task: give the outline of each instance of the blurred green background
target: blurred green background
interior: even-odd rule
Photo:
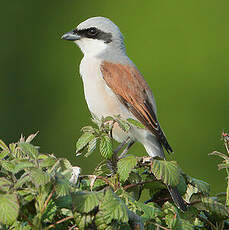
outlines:
[[[154,92],[157,103],[159,120],[175,152],[175,158],[186,173],[209,182],[214,193],[224,190],[225,173],[217,171],[218,159],[207,155],[214,150],[224,151],[220,136],[223,129],[228,132],[229,116],[229,98],[228,94],[229,78],[229,0],[202,0],[182,1],[161,0],[142,1],[124,0],[109,1],[105,0],[95,1],[86,0],[82,1],[71,0],[65,1],[37,1],[23,0],[21,1],[5,1],[1,3],[0,70],[1,83],[0,98],[1,111],[0,116],[0,138],[8,143],[18,140],[21,133],[25,135],[40,131],[35,143],[40,145],[43,152],[53,152],[58,156],[63,156],[69,159],[76,165],[82,167],[84,173],[91,172],[99,158],[96,154],[86,159],[82,158],[76,159],[74,155],[76,141],[80,134],[80,128],[91,123],[90,116],[84,97],[82,85],[78,70],[82,55],[79,49],[73,43],[61,40],[61,35],[70,30],[83,20],[93,16],[104,16],[108,17],[117,24],[124,35],[129,57],[133,60],[148,82]],[[130,151],[134,153],[145,154],[144,149],[138,144]]]

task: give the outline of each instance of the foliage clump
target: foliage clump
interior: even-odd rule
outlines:
[[[120,155],[113,149],[112,128],[116,123],[126,132],[133,126],[144,128],[137,121],[129,120],[122,120],[119,116],[105,118],[100,121],[94,117],[97,127],[87,126],[82,129],[83,133],[77,142],[76,147],[77,155],[83,154],[87,157],[98,149],[104,159],[95,169],[93,175],[86,175],[80,174],[80,168],[72,165],[66,158],[57,158],[51,154],[39,153],[39,148],[30,143],[37,134],[30,135],[27,139],[22,137],[18,142],[7,145],[0,139],[0,229],[30,230],[51,229],[96,229],[100,230],[119,229],[127,230],[134,229],[169,229],[182,230],[229,229],[229,184],[226,192],[218,194],[213,197],[209,196],[210,188],[208,183],[185,174],[175,161],[168,161],[146,157],[139,157],[132,155]],[[188,205],[187,211],[183,212],[175,206],[167,190],[167,185],[176,186]],[[226,169],[228,174],[229,162],[229,136],[223,132],[223,138],[226,149],[226,154],[215,152],[211,154],[223,157],[223,163],[219,164],[219,169]],[[143,199],[147,193],[150,199],[144,203]]]

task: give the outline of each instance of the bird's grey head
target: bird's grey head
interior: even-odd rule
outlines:
[[[62,39],[73,41],[78,45],[84,54],[90,56],[98,56],[104,53],[111,53],[112,56],[112,52],[117,53],[124,52],[125,54],[125,49],[123,41],[123,37],[119,29],[112,21],[107,18],[103,17],[93,17],[86,20],[81,23],[73,30],[63,35]]]

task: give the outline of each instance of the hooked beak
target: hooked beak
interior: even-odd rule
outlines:
[[[73,30],[71,31],[66,33],[60,38],[62,39],[70,41],[75,41],[80,39],[82,37],[80,36],[76,33],[75,34]]]

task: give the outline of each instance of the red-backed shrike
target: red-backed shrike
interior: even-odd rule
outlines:
[[[84,55],[80,65],[80,71],[83,81],[85,97],[90,111],[99,118],[116,115],[120,115],[125,119],[131,118],[137,120],[147,128],[141,129],[132,126],[128,133],[123,131],[118,125],[114,126],[112,133],[115,140],[121,143],[130,138],[131,145],[135,141],[139,141],[145,148],[148,154],[152,157],[156,157],[165,158],[163,147],[169,152],[172,152],[172,148],[170,147],[157,119],[156,112],[156,106],[153,95],[150,88],[137,68],[126,54],[125,47],[122,34],[117,26],[107,18],[101,17],[92,17],[81,23],[73,30],[63,35],[62,39],[73,41],[80,47]],[[186,209],[184,202],[176,188],[169,187],[171,195],[174,201],[182,210]]]

